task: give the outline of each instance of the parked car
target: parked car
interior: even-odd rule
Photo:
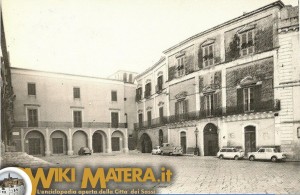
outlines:
[[[161,153],[162,155],[166,154],[171,155],[182,155],[183,153],[182,147],[180,146],[174,146],[171,144],[167,143],[163,143],[162,147],[160,147]]]
[[[91,151],[88,147],[81,147],[79,151],[78,150],[78,155],[91,155],[92,152]]]
[[[233,147],[228,147],[220,149],[218,153],[217,152],[217,156],[219,159],[223,159],[226,158],[238,160],[238,159],[242,159],[244,157],[244,153],[243,151]]]
[[[155,146],[157,147],[154,147],[151,153],[153,154],[151,155],[156,154],[161,154],[161,151],[160,146]]]
[[[279,160],[283,160],[286,159],[286,155],[278,151],[277,149],[273,148],[261,148],[256,152],[252,152],[248,153],[248,157],[250,161],[259,160],[272,160],[270,161],[275,162]]]

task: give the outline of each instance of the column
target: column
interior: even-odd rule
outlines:
[[[45,133],[45,154],[46,156],[50,156],[51,153],[50,148],[50,141],[49,132],[48,128],[46,128]]]
[[[88,147],[92,152],[93,154],[92,140],[92,135],[93,137],[92,131],[93,130],[89,129],[88,136]]]
[[[200,156],[204,156],[204,142],[203,129],[203,125],[198,124],[197,129],[198,127],[199,132],[198,137],[200,144],[199,143],[200,149]]]
[[[21,151],[24,152],[25,152],[25,150],[24,147],[25,149],[24,144],[25,141],[24,136],[24,130],[25,129],[21,128],[20,137],[21,135]]]
[[[107,153],[111,153],[112,152],[111,143],[111,129],[109,128],[107,132]]]
[[[128,153],[129,152],[128,145],[128,134],[127,129],[125,129],[124,136],[124,148],[123,149],[124,153]]]
[[[72,140],[72,132],[70,128],[69,127],[68,134],[68,138],[67,136],[68,144],[68,148],[67,155],[73,155]]]

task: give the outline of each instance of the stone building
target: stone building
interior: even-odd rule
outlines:
[[[32,155],[55,155],[66,154],[70,155],[77,154],[81,147],[88,147],[95,153],[108,153],[116,151],[128,152],[128,138],[132,137],[133,131],[133,125],[135,121],[136,112],[135,107],[130,106],[135,104],[135,84],[117,80],[48,72],[16,68],[11,69],[12,83],[16,96],[14,103],[15,123],[13,130],[13,137],[18,151],[22,151]]]
[[[24,195],[25,193],[25,184],[23,179],[15,178],[10,177],[10,174],[8,174],[8,178],[6,178],[0,181],[0,194],[3,195]]]
[[[295,99],[300,92],[299,87],[300,72],[299,57],[299,32],[298,7],[286,6],[281,1],[277,1],[204,31],[189,38],[164,51],[165,57],[151,68],[143,73],[137,76],[137,113],[138,122],[135,127],[138,132],[140,147],[143,152],[149,152],[148,147],[158,145],[163,141],[182,146],[185,153],[193,153],[199,145],[200,155],[214,156],[222,146],[235,146],[243,148],[247,152],[253,151],[262,146],[268,146],[277,147],[296,158],[300,158],[299,147],[300,133],[299,116],[299,102]],[[164,74],[162,83],[164,87],[162,91],[151,90],[156,82],[158,67]],[[159,116],[159,106],[164,105],[165,111]],[[162,98],[161,104],[159,105],[157,98]]]

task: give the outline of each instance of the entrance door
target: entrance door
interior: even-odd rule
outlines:
[[[120,138],[118,137],[112,137],[112,151],[120,151]]]
[[[186,132],[181,132],[180,135],[180,140],[181,146],[183,150],[184,155],[186,152]]]
[[[255,127],[251,126],[247,126],[246,128],[245,126],[245,154],[247,154],[249,152],[255,152],[256,150],[256,132]]]
[[[62,154],[63,152],[63,138],[52,138],[53,152],[53,154]]]
[[[103,152],[103,138],[101,134],[99,133],[94,133],[93,136],[93,143],[92,141],[93,145],[93,149],[94,153],[99,153]]]
[[[41,138],[28,138],[29,150],[29,154],[32,155],[41,155],[40,139]]]
[[[218,138],[218,132],[217,128],[214,124],[210,123],[208,123],[204,128],[204,156],[216,156],[217,153],[219,149]]]

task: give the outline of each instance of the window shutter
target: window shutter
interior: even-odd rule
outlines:
[[[179,102],[175,102],[175,115],[178,115],[179,113]]]
[[[219,106],[218,103],[219,96],[219,92],[217,92],[213,94],[212,97],[212,111],[213,115],[218,115]]]
[[[257,85],[253,87],[254,93],[253,92],[254,97],[254,109],[255,111],[259,111],[263,109],[265,108],[263,107],[268,105],[263,105],[261,102],[261,85]]]
[[[188,113],[188,100],[184,100],[183,105],[183,111],[184,113]]]
[[[202,69],[203,69],[203,49],[200,45],[199,47],[198,52],[198,64],[199,70]]]
[[[200,96],[200,114],[201,116],[205,116],[205,96]]]
[[[243,88],[238,88],[237,91],[237,109],[238,113],[242,113],[244,111],[243,96]]]

